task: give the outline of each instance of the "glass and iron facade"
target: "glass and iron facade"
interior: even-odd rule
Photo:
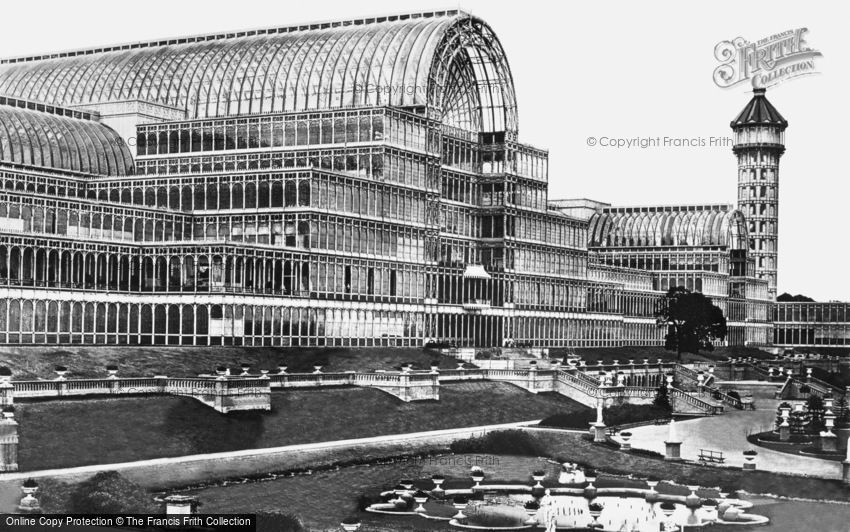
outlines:
[[[729,205],[694,205],[615,207],[583,200],[564,200],[554,203],[561,211],[588,218],[588,243],[591,263],[642,272],[648,277],[649,289],[661,295],[671,288],[681,286],[707,295],[723,310],[728,326],[727,343],[733,345],[769,345],[772,341],[772,304],[767,281],[756,278],[755,260],[748,256],[749,240],[747,221],[742,212]]]
[[[850,345],[850,303],[844,302],[777,302],[774,309],[775,332],[774,343],[779,346],[809,346],[813,347],[844,346]]]
[[[587,223],[548,206],[548,152],[519,142],[517,112],[511,73],[500,43],[486,22],[459,11],[443,11],[202,36],[0,61],[0,293],[0,343],[39,343],[203,345],[329,345],[382,346],[445,343],[467,346],[605,346],[660,343],[652,318],[654,291],[649,277],[641,272],[588,264]]]
[[[498,38],[484,20],[452,10],[206,35],[0,60],[0,343],[316,346],[376,346],[419,345],[579,347],[662,344],[663,335],[652,319],[658,300],[669,287],[680,285],[709,294],[728,313],[731,344],[767,344],[772,338],[770,300],[767,277],[774,263],[756,264],[745,213],[723,205],[631,208],[577,208],[548,199],[548,152],[519,141],[517,108],[511,71]],[[739,119],[741,153],[763,148],[745,134],[748,118]],[[742,160],[742,173],[762,163],[755,151]]]

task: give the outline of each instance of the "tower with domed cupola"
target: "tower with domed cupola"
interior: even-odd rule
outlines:
[[[788,123],[767,99],[764,88],[756,88],[750,101],[730,125],[734,133],[733,153],[737,156],[738,168],[738,207],[747,216],[749,233],[749,256],[755,260],[755,276],[768,281],[769,292],[772,299],[776,299],[778,244],[779,171],[779,161],[785,150],[784,133]]]

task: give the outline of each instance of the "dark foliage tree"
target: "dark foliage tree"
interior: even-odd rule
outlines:
[[[666,383],[659,386],[653,402],[653,405],[657,408],[667,412],[672,412],[672,406],[669,399]]]
[[[789,422],[792,434],[806,434],[809,420],[808,413],[803,411],[792,410],[789,417]]]
[[[778,296],[777,299],[778,302],[814,302],[814,299],[800,294],[792,295],[786,292]]]
[[[665,349],[676,351],[679,359],[684,351],[696,353],[702,350],[713,351],[713,341],[725,339],[727,332],[726,320],[720,308],[713,304],[709,298],[698,292],[692,292],[683,287],[674,287],[669,290],[655,314],[657,325],[667,327],[667,333],[665,339]]]
[[[806,405],[809,416],[809,431],[817,434],[825,429],[824,416],[825,412],[823,399],[821,397],[814,395],[810,395]]]
[[[837,415],[836,422],[835,420],[836,426],[846,427],[850,424],[850,408],[848,408],[848,402],[845,395],[839,395],[835,403],[833,410]]]

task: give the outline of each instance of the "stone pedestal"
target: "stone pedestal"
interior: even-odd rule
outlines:
[[[837,452],[838,448],[837,442],[838,438],[834,433],[830,432],[822,432],[820,435],[820,445],[822,451],[831,452]]]
[[[842,463],[842,483],[850,485],[850,461],[844,460]]]
[[[788,441],[790,438],[790,426],[787,424],[783,423],[779,428],[779,436],[781,441]]]
[[[0,409],[14,404],[14,388],[10,381],[10,376],[0,375]],[[7,369],[5,368],[0,368],[1,369]]]
[[[665,441],[665,460],[672,461],[681,461],[681,447],[682,441]]]
[[[21,500],[17,508],[18,512],[22,514],[35,514],[42,512],[39,501],[36,499],[35,494],[38,490],[38,486],[25,486],[21,488],[25,496]]]
[[[842,427],[836,427],[834,430],[838,438],[838,451],[847,451],[847,444],[850,439],[850,427],[840,426]]]
[[[668,429],[668,435],[665,444],[665,460],[672,461],[677,461],[681,460],[681,448],[682,440],[678,437],[675,420],[671,419]]]
[[[745,461],[742,467],[742,471],[753,471],[757,468],[755,462],[753,462]]]
[[[194,514],[198,504],[196,498],[192,496],[178,495],[170,495],[164,498],[166,505],[166,514],[171,515],[185,515]]]
[[[596,423],[593,427],[593,432],[594,442],[599,443],[607,441],[607,427],[602,423]]]
[[[13,407],[7,406],[3,410],[0,420],[0,472],[10,472],[18,470],[18,424],[14,419],[14,412]]]

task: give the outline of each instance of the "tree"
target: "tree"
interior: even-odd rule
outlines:
[[[656,322],[659,327],[666,326],[668,331],[665,338],[665,348],[669,350],[675,350],[679,360],[684,351],[696,353],[701,349],[713,351],[713,341],[725,339],[727,332],[726,320],[720,308],[713,304],[709,298],[698,292],[692,292],[683,287],[674,287],[669,290],[655,314]]]
[[[833,409],[837,416],[835,422],[836,426],[846,427],[850,423],[850,408],[848,408],[848,402],[845,395],[839,395]]]
[[[672,406],[669,400],[668,391],[666,384],[661,384],[658,389],[655,397],[653,403],[654,406],[660,409],[662,409],[668,412],[672,412]]]
[[[799,294],[795,295],[792,295],[786,292],[777,297],[777,302],[814,302],[814,299],[804,295]]]
[[[815,434],[817,434],[824,430],[825,426],[824,420],[825,420],[824,402],[821,397],[814,395],[810,395],[807,401],[806,408],[809,415],[809,431]]]

